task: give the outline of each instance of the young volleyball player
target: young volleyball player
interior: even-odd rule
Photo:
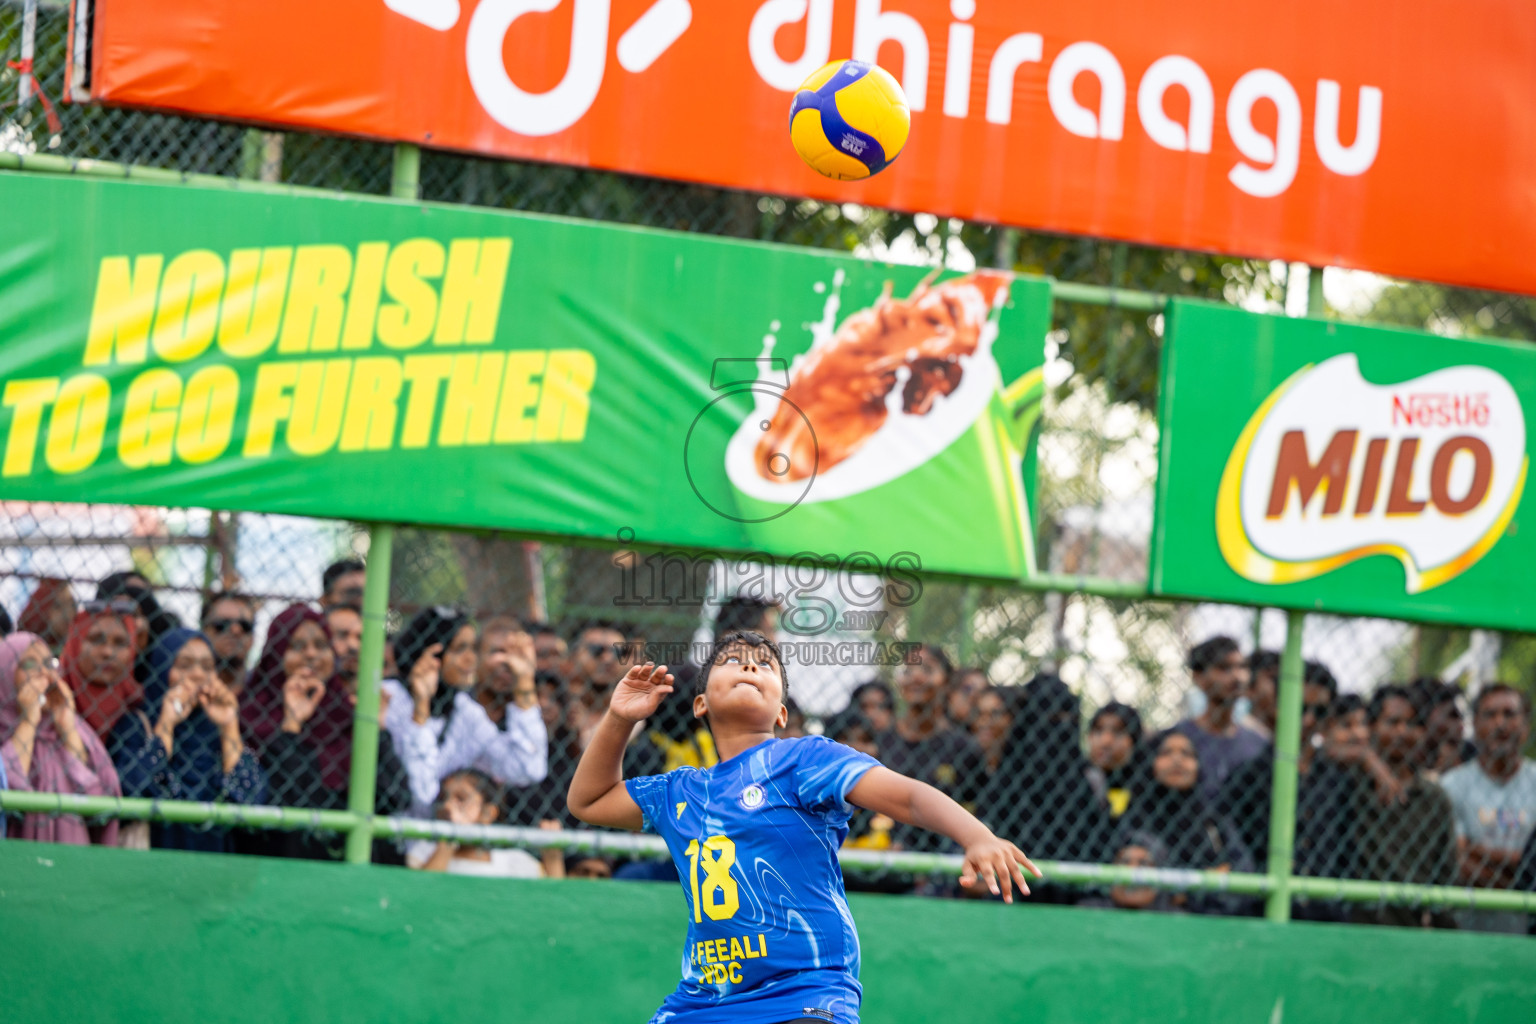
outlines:
[[[573,778],[567,800],[572,813],[590,824],[656,832],[665,839],[682,881],[689,924],[680,984],[652,1018],[652,1024],[782,1024],[786,1022],[857,1023],[861,996],[858,938],[848,909],[837,855],[854,805],[947,835],[965,849],[962,883],[981,879],[1010,903],[1015,881],[1023,894],[1029,892],[1022,868],[1040,873],[1015,845],[997,837],[958,804],[931,786],[883,768],[874,758],[820,736],[775,740],[774,730],[785,723],[786,678],[778,647],[756,632],[734,632],[719,640],[700,675],[692,711],[709,723],[721,761],[711,769],[680,768],[663,775],[623,780],[621,759],[635,725],[651,716],[675,683],[665,666],[639,665],[622,678]]]

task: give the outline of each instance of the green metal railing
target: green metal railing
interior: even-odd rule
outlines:
[[[490,825],[458,825],[441,821],[302,810],[290,808],[0,791],[0,803],[8,810],[24,813],[73,814],[83,817],[154,820],[236,827],[324,830],[405,839],[446,839],[477,844],[652,859],[667,857],[665,841],[653,835]],[[1143,868],[1051,861],[1037,862],[1048,881],[1072,887],[1140,886],[1190,892],[1209,892],[1275,899],[1283,890],[1288,896],[1366,904],[1411,903],[1458,909],[1469,908],[1536,913],[1536,893],[1342,879],[1292,877],[1282,883],[1273,872],[1264,874]],[[959,875],[961,856],[849,849],[838,851],[843,866],[856,872]]]
[[[491,826],[457,826],[442,822],[373,816],[379,723],[378,687],[360,685],[355,715],[348,811],[337,811],[0,791],[0,809],[22,813],[66,814],[237,827],[326,830],[347,833],[346,860],[366,864],[374,837],[465,839],[491,844],[658,857],[666,853],[662,840],[651,836]],[[1051,881],[1071,886],[1132,885],[1263,897],[1270,921],[1287,922],[1293,897],[1361,903],[1407,903],[1536,913],[1536,893],[1295,876],[1292,872],[1298,780],[1303,665],[1301,643],[1305,614],[1288,612],[1286,645],[1281,658],[1267,873],[1260,874],[1115,867],[1111,865],[1040,862]],[[0,152],[0,170],[68,174],[269,193],[335,195],[321,190],[96,161]],[[358,679],[381,678],[395,526],[371,524]],[[1015,583],[1023,590],[1094,596],[1117,602],[1159,600],[1142,584],[1085,576],[1039,573]],[[1166,307],[1168,296],[1150,292],[1052,280],[1054,300],[1153,313]],[[923,873],[959,872],[960,859],[954,856],[850,850],[840,851],[843,863],[854,869]],[[419,194],[420,152],[414,145],[395,146],[391,195],[396,200],[416,201]],[[1308,315],[1323,315],[1322,274],[1308,275]]]

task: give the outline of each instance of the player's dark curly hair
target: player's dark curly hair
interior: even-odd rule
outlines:
[[[711,647],[701,669],[696,675],[695,696],[705,693],[710,672],[725,651],[734,646],[768,649],[777,664],[783,686],[783,700],[788,701],[790,686],[781,650],[773,640],[757,632],[749,630],[734,630],[719,637]]]

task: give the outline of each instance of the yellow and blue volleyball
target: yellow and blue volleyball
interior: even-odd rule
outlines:
[[[790,113],[791,143],[805,163],[820,174],[839,180],[858,180],[877,174],[896,159],[906,143],[910,128],[910,111],[902,89],[894,77],[877,65],[853,60],[832,61],[808,77],[794,96]]]

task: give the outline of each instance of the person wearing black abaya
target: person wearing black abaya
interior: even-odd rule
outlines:
[[[1201,767],[1195,747],[1184,734],[1171,730],[1154,737],[1150,743],[1149,777],[1135,789],[1131,803],[1119,821],[1123,834],[1138,830],[1156,836],[1168,848],[1167,866],[1175,869],[1253,871],[1252,856],[1231,824],[1207,805],[1199,790]],[[1185,907],[1195,913],[1240,914],[1249,909],[1249,900],[1219,894],[1191,893]]]
[[[1080,698],[1055,674],[1040,674],[1022,688],[1013,726],[998,767],[989,779],[978,801],[977,814],[999,835],[1018,843],[1031,857],[1082,862],[1100,862],[1108,855],[1107,842],[1111,831],[1105,805],[1090,785],[1087,761],[1080,747]]]

